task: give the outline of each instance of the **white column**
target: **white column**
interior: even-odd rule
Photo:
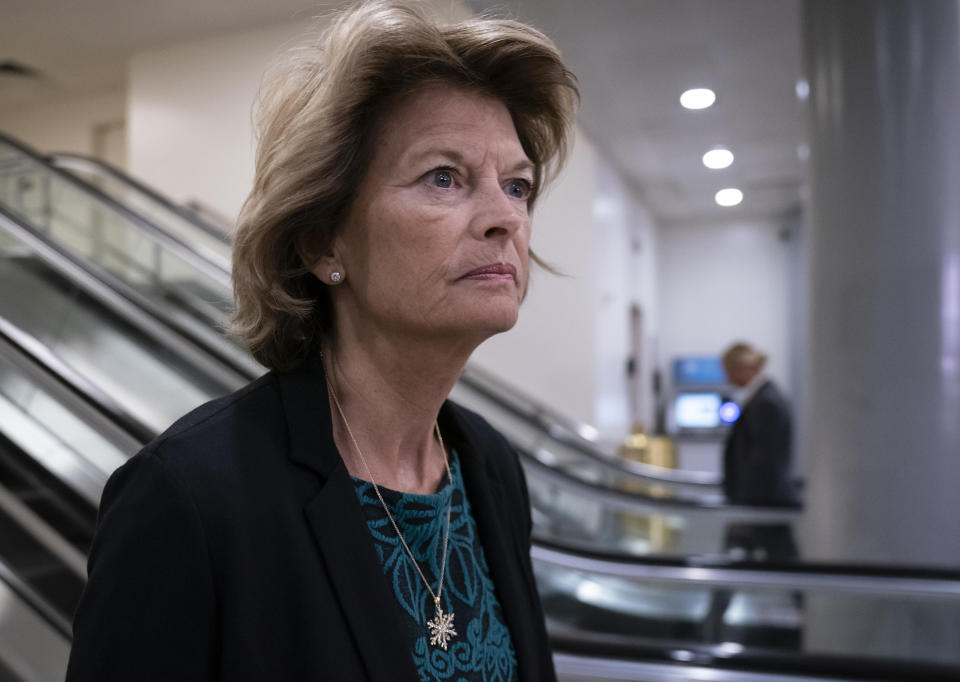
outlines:
[[[960,329],[960,3],[956,0],[805,0],[804,42],[810,87],[811,199],[809,406],[803,426],[808,470],[805,521],[801,538],[806,559],[957,566],[960,562]],[[807,644],[819,650],[841,649],[932,656],[939,646],[955,646],[960,628],[955,615],[935,604],[905,608],[901,603],[822,598],[807,601]]]

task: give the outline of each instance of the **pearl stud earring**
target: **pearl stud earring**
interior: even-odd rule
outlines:
[[[330,278],[331,282],[335,284],[340,282],[342,279],[342,275],[340,271],[335,271],[330,274]]]

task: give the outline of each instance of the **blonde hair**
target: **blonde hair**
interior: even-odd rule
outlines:
[[[724,353],[722,357],[722,363],[724,367],[748,367],[759,371],[763,369],[767,361],[767,356],[749,344],[744,342],[739,342],[730,346]]]
[[[335,332],[328,290],[304,264],[324,253],[344,221],[373,155],[377,129],[398,99],[428,84],[437,82],[474,88],[503,102],[511,114],[522,147],[535,166],[535,184],[528,204],[531,209],[543,184],[554,176],[566,158],[578,93],[574,76],[566,69],[554,44],[538,30],[512,20],[477,18],[446,25],[430,18],[408,3],[365,2],[335,17],[314,43],[293,50],[265,82],[259,101],[258,144],[254,184],[240,215],[234,239],[233,266],[235,308],[230,329],[263,365],[275,369],[291,369],[303,362],[325,335]]]

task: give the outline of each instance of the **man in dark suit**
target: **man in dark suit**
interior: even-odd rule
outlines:
[[[791,474],[792,454],[792,429],[790,412],[784,397],[763,371],[767,357],[747,343],[736,343],[723,354],[723,366],[729,382],[740,390],[741,415],[734,425],[726,443],[724,453],[724,491],[729,503],[738,505],[761,506],[794,506],[797,501]],[[736,524],[728,527],[725,543],[727,549],[740,548],[752,559],[789,560],[798,556],[791,527],[786,524]]]
[[[734,425],[725,446],[724,457],[724,491],[729,502],[737,505],[790,506],[796,502],[791,475],[791,451],[792,429],[790,413],[786,401],[775,385],[763,372],[767,357],[743,342],[730,347],[723,356],[723,366],[730,383],[741,390],[740,401],[741,413]]]
[[[721,359],[729,383],[739,389],[738,402],[742,410],[725,444],[723,489],[728,502],[735,505],[754,506],[793,506],[797,504],[791,473],[792,447],[792,430],[790,412],[785,399],[775,385],[763,372],[767,357],[747,343],[737,343],[728,348]],[[783,562],[795,559],[798,553],[791,525],[784,523],[765,524],[737,523],[727,527],[724,539],[724,549],[735,557],[753,561]],[[702,627],[705,641],[722,641],[724,629],[723,618],[734,592],[727,589],[716,589]],[[796,608],[802,609],[802,594],[795,592],[792,596]]]

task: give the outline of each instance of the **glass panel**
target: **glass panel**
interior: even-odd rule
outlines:
[[[203,264],[188,248],[177,247],[123,213],[98,200],[57,173],[18,150],[0,142],[0,204],[79,257],[106,271],[159,305],[163,305],[169,314],[198,334],[208,335],[221,324],[232,302],[228,273]]]
[[[652,502],[646,505],[638,502],[635,507],[621,506],[602,492],[586,494],[582,487],[570,485],[536,467],[526,466],[526,470],[534,522],[534,535],[539,539],[571,547],[600,552],[614,552],[633,556],[684,557],[692,555],[724,555],[732,559],[767,560],[781,562],[796,560],[798,554],[792,524],[788,516],[764,518],[764,512],[708,510]]]
[[[229,271],[231,264],[231,248],[228,242],[213,235],[173,209],[163,202],[158,200],[119,173],[105,167],[95,160],[69,156],[55,158],[54,165],[75,174],[94,186],[119,203],[129,208],[187,244],[202,257],[216,264],[224,271]]]
[[[612,456],[605,459],[612,460],[609,466],[599,462],[597,457],[590,457],[574,446],[552,436],[539,425],[531,422],[510,408],[508,404],[479,391],[460,381],[451,392],[451,397],[461,404],[482,414],[496,428],[506,435],[515,446],[539,457],[543,463],[558,471],[564,472],[582,481],[608,486],[625,492],[638,493],[649,497],[666,500],[682,500],[702,505],[716,505],[724,502],[723,494],[717,486],[688,485],[642,477],[617,469],[616,461]]]
[[[673,651],[678,661],[693,661],[701,651],[719,657],[733,657],[750,650],[762,650],[765,657],[773,655],[835,657],[842,662],[881,666],[888,664],[912,665],[948,665],[960,673],[960,600],[858,593],[802,587],[732,589],[658,581],[655,577],[613,578],[535,561],[535,573],[551,631],[563,633],[589,633],[595,642],[597,635],[610,637],[612,641],[661,646]],[[920,672],[914,679],[925,679]]]

